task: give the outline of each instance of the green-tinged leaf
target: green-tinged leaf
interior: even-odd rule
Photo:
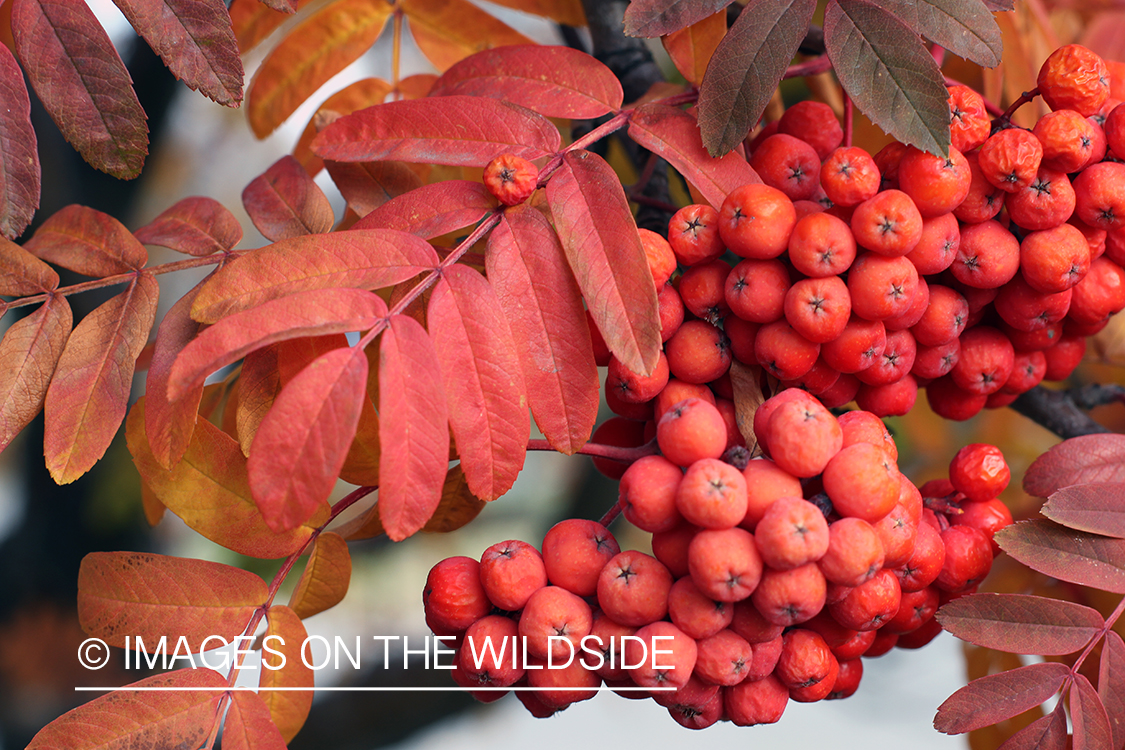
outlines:
[[[242,99],[243,66],[225,0],[114,0],[132,26],[161,58],[172,73],[190,88],[199,91],[215,102],[236,108]]]
[[[1021,654],[1059,655],[1072,653],[1084,647],[1104,627],[1104,620],[1096,610],[1070,602],[1029,595],[981,593],[963,597],[948,603],[939,610],[937,618],[945,630],[962,639],[983,647]]]
[[[315,681],[315,672],[302,661],[302,648],[308,636],[303,623],[290,608],[275,604],[267,610],[268,628],[263,643],[262,667],[259,679],[260,693],[272,718],[285,741],[289,742],[303,726],[311,708]],[[311,688],[308,690],[269,690],[275,687],[298,688]]]
[[[1073,686],[1070,692],[1069,703],[1072,726],[1073,750],[1101,750],[1111,748],[1113,741],[1113,735],[1110,725],[1110,720],[1098,694],[1085,675],[1079,673],[1074,676]]]
[[[731,152],[719,158],[712,157],[703,146],[695,119],[684,111],[660,104],[648,104],[639,108],[630,120],[628,135],[637,143],[662,157],[699,190],[704,199],[718,210],[727,194],[744,184],[762,182],[757,173],[739,153]]]
[[[126,427],[127,445],[142,479],[160,501],[191,528],[212,541],[235,552],[256,558],[271,559],[285,557],[302,548],[311,537],[316,527],[327,520],[327,514],[310,520],[306,525],[282,534],[276,534],[267,527],[251,496],[245,458],[236,441],[202,416],[198,419],[187,450],[181,460],[170,471],[161,467],[152,455],[144,430],[144,397],[131,408]]]
[[[299,292],[226,317],[206,329],[181,351],[169,375],[168,396],[174,402],[191,389],[201,386],[206,377],[215,371],[242,358],[249,352],[275,342],[311,336],[367,330],[386,314],[386,303],[374,293],[356,289],[326,289]]]
[[[346,541],[336,533],[326,532],[319,535],[314,543],[310,556],[291,596],[288,605],[299,618],[304,619],[329,609],[342,601],[348,590],[352,569],[352,564]]]
[[[153,676],[130,685],[139,688],[166,688],[154,691],[120,690],[103,695],[70,711],[44,727],[31,741],[27,750],[54,750],[61,747],[70,750],[104,750],[108,748],[156,748],[166,746],[168,738],[173,738],[184,747],[200,747],[206,742],[227,685],[227,677],[213,670],[187,668]],[[192,688],[188,690],[168,690],[175,687]]]
[[[944,80],[935,60],[915,32],[893,15],[866,0],[838,0],[827,7],[824,25],[825,45],[837,76],[857,106],[873,122],[898,140],[934,154],[947,154],[950,143],[950,113]]]
[[[546,191],[555,226],[573,272],[592,316],[610,349],[627,368],[635,372],[650,372],[656,365],[662,347],[656,295],[645,254],[620,181],[610,166],[598,156],[586,151],[570,151],[548,185]]]
[[[534,44],[532,40],[467,0],[402,0],[398,3],[407,18],[414,41],[422,52],[438,70],[444,70],[465,57],[490,47]]]
[[[523,467],[530,430],[526,390],[521,367],[509,326],[494,290],[485,278],[467,266],[454,264],[446,270],[435,286],[427,311],[428,324],[440,365],[449,405],[449,421],[470,489],[484,501],[498,498],[509,490]]]
[[[260,425],[250,449],[248,469],[253,497],[269,526],[279,532],[295,528],[324,508],[354,438],[366,390],[368,363],[363,353],[356,348],[342,348],[330,352],[313,361],[284,387]]]
[[[1107,434],[1095,434],[1072,438],[1052,447],[1033,462],[1025,474],[1023,482],[1024,490],[1033,496],[1047,498],[1063,487],[1079,484],[1098,483],[1125,483],[1125,435]]]
[[[1117,593],[1125,593],[1125,540],[1109,538],[1067,528],[1046,520],[1034,520],[1016,523],[995,533],[995,541],[1016,560],[1040,572],[1058,579]]]
[[[912,29],[928,39],[962,57],[986,67],[999,65],[1003,48],[1000,29],[990,11],[981,0],[873,0],[876,4],[890,12]]]
[[[173,304],[161,321],[146,379],[145,432],[154,457],[163,468],[170,469],[183,457],[191,438],[203,393],[203,382],[199,383],[174,402],[168,398],[168,383],[172,368],[178,356],[198,334],[201,325],[189,318],[190,307],[199,289],[198,285]]]
[[[311,235],[284,240],[241,256],[228,263],[204,284],[192,308],[192,317],[200,322],[213,323],[226,316],[302,291],[338,288],[377,289],[400,283],[437,266],[440,261],[432,246],[417,236],[393,230],[378,229],[342,232],[325,235]]]
[[[20,297],[38,294],[55,290],[59,284],[59,276],[55,270],[19,245],[0,237],[0,294]]]
[[[627,36],[654,38],[672,34],[717,13],[729,6],[732,0],[633,0],[626,9],[624,15],[624,25]]]
[[[299,106],[331,78],[360,57],[375,41],[382,31],[392,11],[391,3],[366,0],[335,0],[318,10],[289,32],[281,43],[271,51],[259,68],[248,93],[247,112],[252,131],[259,138],[266,137],[291,115]]]
[[[40,411],[52,377],[71,331],[72,313],[66,299],[62,296],[49,298],[39,309],[11,325],[0,342],[0,450],[4,449]]]
[[[269,709],[260,695],[247,691],[235,691],[223,726],[222,743],[223,750],[285,750],[286,743],[270,714]]]
[[[1073,529],[1125,539],[1125,485],[1114,482],[1073,485],[1054,492],[1042,509],[1043,515],[1058,523]]]
[[[312,144],[313,153],[327,160],[363,162],[389,160],[459,166],[482,167],[499,155],[509,153],[531,160],[554,153],[561,143],[558,130],[546,119],[528,109],[489,98],[457,95],[387,103],[368,108],[337,119],[317,135]]]
[[[134,235],[141,243],[160,246],[193,256],[203,256],[232,249],[242,238],[242,229],[236,217],[219,202],[207,197],[190,197],[181,200],[158,216],[151,222],[135,231]]]
[[[147,252],[137,239],[117,220],[105,213],[73,203],[56,212],[41,225],[23,247],[37,257],[81,274],[97,278],[139,270],[147,263]]]
[[[305,235],[326,233],[331,229],[334,219],[333,211],[327,197],[295,158],[287,155],[275,162],[267,171],[250,182],[242,193],[243,204],[256,228],[267,238],[275,242]]]
[[[126,647],[127,640],[143,638],[146,648],[151,649],[162,636],[167,636],[169,654],[181,638],[185,638],[192,652],[198,653],[204,640],[214,635],[228,640],[243,632],[255,608],[264,604],[268,596],[267,584],[257,575],[228,565],[202,560],[136,552],[92,552],[84,557],[78,575],[78,617],[86,634],[104,639],[111,646]]]
[[[1125,643],[1117,632],[1111,631],[1106,634],[1103,644],[1099,670],[1098,692],[1109,718],[1113,740],[1111,744],[1112,750],[1120,750],[1125,744]]]
[[[549,117],[577,119],[593,119],[617,110],[621,107],[623,98],[621,84],[609,68],[588,54],[568,47],[531,45],[502,47],[477,53],[453,65],[435,83],[429,96],[462,95],[487,96],[517,104]]]
[[[587,442],[596,421],[599,401],[599,380],[580,292],[569,268],[559,239],[542,213],[528,207],[507,209],[501,222],[489,235],[486,259],[487,275],[511,328],[526,382],[529,404],[539,429],[554,448],[565,454],[572,454]]]
[[[119,178],[130,179],[140,174],[148,148],[146,117],[134,92],[129,74],[109,38],[86,3],[69,0],[12,0],[11,25],[17,54],[24,70],[38,96],[68,142],[77,149],[91,166]]]
[[[806,33],[816,5],[816,0],[757,0],[745,7],[716,49],[702,82],[699,97],[699,124],[703,143],[711,155],[724,156],[739,144],[758,121]]]
[[[1055,662],[1042,662],[1001,673],[978,678],[956,692],[940,706],[934,720],[934,726],[938,731],[948,734],[964,733],[1006,720],[1044,702],[1057,692],[1069,674],[1068,666]]]
[[[36,135],[30,119],[30,101],[22,72],[11,51],[5,46],[0,51],[0,99],[6,106],[0,109],[0,236],[10,239],[18,238],[30,223],[39,204],[41,177]]]
[[[75,327],[59,359],[57,369],[44,400],[45,419],[44,448],[47,467],[57,484],[66,484],[85,474],[104,454],[125,416],[136,361],[146,343],[155,318],[159,289],[156,278],[141,272],[127,289],[89,314]]]

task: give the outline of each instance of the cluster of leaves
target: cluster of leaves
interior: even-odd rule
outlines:
[[[1054,710],[1021,729],[1002,746],[1007,750],[1082,748],[1118,750],[1125,746],[1125,643],[1113,627],[1125,610],[1124,598],[1107,618],[1093,608],[1072,602],[1024,594],[972,594],[946,604],[936,615],[944,628],[967,642],[1004,652],[1047,656],[1048,660],[975,679],[940,706],[934,722],[937,730],[957,734],[996,724],[1039,706],[1062,691]],[[1091,435],[1066,440],[1038,458],[1025,474],[1024,489],[1031,495],[1048,499],[1041,512],[1046,518],[1020,522],[997,533],[996,540],[1013,559],[1056,580],[1125,595],[1125,435]],[[1088,656],[1101,648],[1096,688],[1081,670]],[[1072,734],[1068,743],[1067,706]]]

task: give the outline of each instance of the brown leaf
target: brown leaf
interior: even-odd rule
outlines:
[[[291,156],[284,156],[276,162],[264,173],[252,181],[242,192],[243,204],[256,228],[268,239],[276,241],[312,234],[322,234],[330,230],[335,219],[328,199],[300,164]]]

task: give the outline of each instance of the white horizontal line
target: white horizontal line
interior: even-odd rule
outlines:
[[[261,692],[422,692],[603,692],[607,691],[624,692],[670,692],[678,689],[674,687],[645,688],[641,687],[603,687],[593,688],[565,687],[482,687],[466,688],[458,686],[442,687],[431,687],[419,686],[407,687],[337,686],[306,688],[302,687],[266,687],[244,686],[227,687],[171,686],[124,686],[120,687],[95,686],[91,687],[75,687],[75,692],[221,692],[238,691]]]

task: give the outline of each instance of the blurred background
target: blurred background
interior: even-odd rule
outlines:
[[[753,741],[760,747],[805,747],[830,742],[836,747],[964,747],[967,739],[937,734],[930,725],[937,706],[972,675],[1014,666],[1011,659],[977,649],[968,655],[957,640],[944,634],[919,652],[896,651],[867,663],[859,693],[846,701],[791,705],[779,725],[746,729],[721,724],[698,734],[677,726],[655,704],[604,693],[549,720],[534,720],[511,695],[485,707],[459,692],[320,693],[294,748],[475,748],[522,741],[544,749],[597,742],[715,747]],[[78,665],[74,652],[84,637],[75,614],[77,568],[84,554],[95,550],[147,550],[226,562],[271,577],[279,563],[242,558],[202,538],[169,513],[154,529],[145,522],[137,477],[121,436],[92,473],[67,487],[55,487],[43,468],[41,420],[0,455],[0,731],[0,750],[24,747],[41,727],[88,696],[74,693],[74,686],[133,682],[117,658],[104,670],[91,674]],[[241,207],[240,195],[246,184],[292,148],[320,102],[347,84],[368,76],[390,77],[391,45],[389,32],[359,61],[334,78],[268,139],[255,140],[241,111],[218,107],[177,82],[130,28],[110,0],[90,0],[128,65],[149,120],[152,151],[141,179],[124,183],[91,170],[62,138],[32,96],[45,186],[38,221],[69,203],[81,203],[109,213],[134,230],[186,195],[212,196],[239,216],[244,226],[243,248],[265,244]],[[487,506],[475,523],[448,535],[419,535],[397,545],[379,539],[351,544],[353,579],[345,602],[306,621],[310,635],[341,636],[401,635],[417,643],[429,632],[422,619],[421,590],[430,566],[457,553],[475,557],[493,543],[514,537],[538,545],[549,526],[566,517],[598,518],[616,501],[617,485],[595,472],[588,458],[533,453],[513,491]],[[1106,57],[1125,60],[1125,11],[1119,2],[1031,0],[1000,16],[1005,36],[1005,69],[984,72],[953,59],[946,71],[1002,103],[1032,86],[1039,63],[1059,44],[1080,40]],[[1003,447],[1014,477],[1005,498],[1017,519],[1035,514],[1038,505],[1020,491],[1019,479],[1030,462],[1058,439],[1009,409],[984,413],[965,423],[949,423],[932,414],[922,398],[909,417],[888,420],[900,449],[900,468],[918,484],[945,475],[950,458],[966,442],[989,442]],[[446,675],[422,669],[416,657],[410,670],[320,670],[317,685],[452,686]],[[1125,335],[1116,324],[1105,331],[1073,378],[1075,382],[1119,382]],[[539,43],[590,42],[583,30],[564,36],[556,25],[534,16],[480,1],[481,7]],[[995,590],[1040,590],[1048,584],[999,559],[988,586]],[[162,311],[199,279],[201,271],[162,276]],[[402,75],[439,72],[416,45],[403,45]],[[623,548],[647,549],[647,540],[621,520],[612,527]],[[1099,408],[1093,415],[1113,430],[1125,428],[1125,408],[1115,405]],[[862,120],[857,123],[856,143],[874,152],[886,141]],[[345,203],[324,171],[317,178],[341,219]],[[109,298],[95,293],[74,298],[76,318]],[[245,58],[248,80],[279,33]],[[648,46],[671,79],[676,74],[658,43]],[[783,91],[788,102],[811,94],[796,82]],[[975,747],[995,747],[997,738],[985,732],[974,738]],[[172,252],[150,247],[153,264],[173,259]]]

